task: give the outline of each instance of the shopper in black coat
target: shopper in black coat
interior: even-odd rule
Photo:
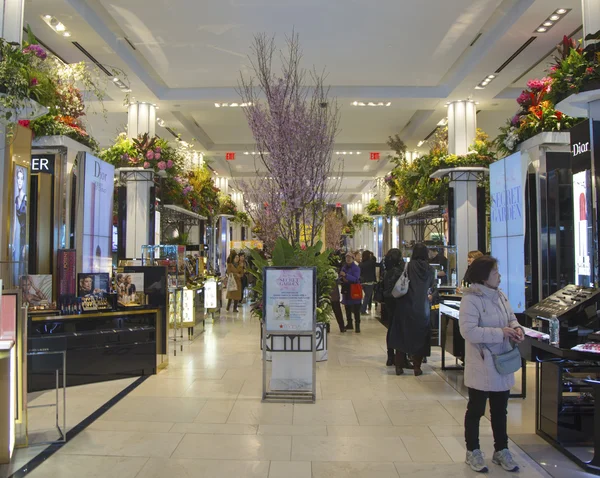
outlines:
[[[407,267],[407,273],[410,281],[408,293],[400,298],[396,306],[390,334],[390,347],[396,349],[395,363],[397,376],[403,374],[403,368],[407,368],[405,362],[405,354],[412,356],[415,376],[422,375],[421,365],[424,357],[430,356],[430,315],[431,303],[436,286],[436,270],[428,263],[428,249],[424,244],[420,243],[414,246],[411,260]]]
[[[390,344],[390,334],[392,327],[396,305],[399,299],[395,299],[392,295],[392,291],[396,283],[404,271],[404,262],[402,258],[402,253],[400,249],[394,248],[389,250],[384,259],[385,270],[383,280],[383,289],[384,305],[382,314],[387,321],[388,327],[386,338],[387,350],[387,359],[386,366],[394,365],[395,361],[395,354],[394,349]]]
[[[361,312],[363,314],[367,314],[370,309],[374,287],[377,282],[376,272],[377,262],[372,252],[368,251],[364,251],[362,254],[362,259],[359,265],[361,274],[360,280],[364,291],[364,295]]]

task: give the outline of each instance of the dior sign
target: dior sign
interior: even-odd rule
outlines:
[[[585,120],[572,128],[570,131],[571,135],[571,158],[573,162],[572,167],[575,170],[591,169],[591,149],[590,126],[589,122]]]
[[[582,154],[586,153],[590,151],[590,143],[589,141],[585,143],[577,143],[572,145],[572,157],[576,157]]]

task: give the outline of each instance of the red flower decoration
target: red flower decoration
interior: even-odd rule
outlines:
[[[19,119],[18,124],[26,128],[30,128],[30,120],[20,120]]]

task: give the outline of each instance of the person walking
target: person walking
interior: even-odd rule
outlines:
[[[229,311],[232,302],[233,300],[233,312],[238,312],[238,304],[242,297],[242,284],[241,280],[243,268],[240,265],[240,259],[238,254],[233,250],[227,260],[227,294],[226,296],[228,301],[227,304],[226,311]],[[229,281],[234,281],[234,285]]]
[[[515,382],[514,373],[502,374],[496,369],[493,356],[505,353],[512,349],[511,341],[518,344],[524,340],[524,333],[515,316],[507,298],[499,288],[501,277],[498,271],[497,260],[490,256],[483,256],[473,261],[469,268],[466,280],[473,285],[464,291],[459,314],[460,331],[465,340],[465,359],[464,382],[468,389],[469,399],[464,423],[467,452],[466,463],[476,472],[488,472],[479,441],[479,425],[489,398],[492,429],[494,438],[494,452],[492,462],[501,466],[505,471],[513,472],[519,469],[508,449],[507,418],[507,407],[510,391]]]
[[[360,281],[363,288],[364,295],[361,310],[361,314],[365,315],[370,313],[370,306],[375,285],[377,283],[376,270],[376,260],[372,252],[365,250],[362,254],[362,259],[359,265],[360,271]]]
[[[402,259],[402,254],[401,249],[393,248],[389,250],[384,259],[384,264],[385,270],[383,280],[383,292],[384,302],[382,310],[383,319],[387,322],[388,326],[386,337],[387,353],[387,360],[386,365],[389,366],[395,365],[395,353],[394,349],[390,344],[390,338],[396,305],[399,300],[392,296],[392,291],[396,283],[403,273],[405,265]]]
[[[414,246],[410,262],[407,266],[407,274],[410,282],[407,294],[400,298],[396,304],[390,337],[389,347],[396,350],[395,360],[396,374],[401,376],[404,372],[403,368],[409,368],[405,354],[412,356],[415,376],[419,376],[423,374],[421,367],[424,358],[430,355],[430,338],[431,334],[430,319],[430,312],[432,297],[436,287],[436,270],[428,263],[429,255],[427,247],[423,243],[419,243]]]
[[[360,334],[360,319],[361,299],[352,299],[350,291],[351,285],[360,283],[360,267],[355,263],[353,254],[347,253],[345,259],[345,263],[342,267],[339,276],[342,286],[342,302],[345,307],[347,323],[346,330],[353,330],[352,314],[354,314],[356,327],[355,332]]]

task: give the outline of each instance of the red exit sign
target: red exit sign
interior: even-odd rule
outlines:
[[[336,203],[336,208],[341,208],[342,207],[341,203],[337,202],[339,203]]]
[[[371,152],[370,155],[370,160],[374,160],[375,161],[380,160],[380,153],[378,152]]]
[[[236,153],[234,152],[227,152],[226,155],[226,160],[229,161],[235,160]]]

